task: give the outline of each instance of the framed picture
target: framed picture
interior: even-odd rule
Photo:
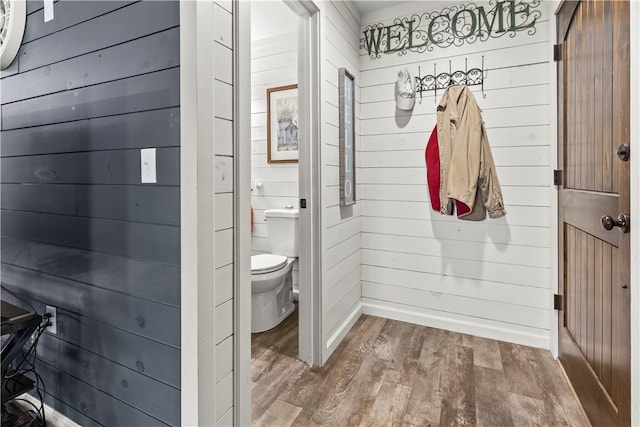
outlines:
[[[298,162],[299,135],[298,128],[298,88],[297,84],[272,88],[267,89],[267,159],[268,163],[291,163]]]
[[[340,203],[342,206],[351,205],[356,203],[356,186],[355,163],[355,120],[354,116],[355,108],[355,87],[353,75],[344,68],[339,68],[339,165]]]

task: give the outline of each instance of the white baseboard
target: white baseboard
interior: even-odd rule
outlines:
[[[341,342],[343,339],[363,313],[363,307],[361,303],[358,303],[343,322],[329,338],[326,344],[326,348],[322,358],[322,363],[323,365]]]
[[[46,416],[47,426],[52,427],[81,427],[81,426],[46,404],[44,404],[45,418]],[[41,406],[40,405],[40,400],[32,396],[27,393],[24,394],[19,397],[30,402],[37,407]],[[32,409],[22,402],[15,402],[28,409]]]
[[[454,319],[432,313],[427,313],[402,309],[381,304],[376,304],[369,302],[364,302],[362,306],[364,314],[412,323],[424,326],[477,336],[492,339],[539,348],[550,349],[550,338],[548,334],[537,334],[525,331],[476,323]]]

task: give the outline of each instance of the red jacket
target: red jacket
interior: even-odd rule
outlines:
[[[425,158],[427,169],[427,181],[432,208],[437,212],[441,212],[440,187],[441,181],[440,158],[437,133],[437,124],[433,130],[427,144],[425,151]],[[455,199],[455,204],[456,212],[459,218],[464,219],[478,221],[485,218],[485,212],[479,192],[477,194],[472,213],[470,208],[465,204]]]

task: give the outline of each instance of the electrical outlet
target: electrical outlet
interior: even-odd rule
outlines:
[[[50,326],[46,327],[46,331],[53,334],[57,334],[57,320],[56,307],[47,305],[46,308],[46,313],[48,313],[52,316],[49,319]]]

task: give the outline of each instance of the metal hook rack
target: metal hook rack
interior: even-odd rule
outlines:
[[[481,68],[477,68],[468,69],[468,61],[465,57],[465,70],[451,71],[451,61],[449,61],[449,72],[445,72],[437,73],[437,67],[434,62],[434,74],[421,76],[421,66],[418,66],[418,75],[415,77],[416,81],[416,92],[420,94],[420,103],[422,99],[423,92],[434,91],[434,102],[436,101],[438,89],[447,89],[449,86],[458,85],[475,86],[480,85],[483,98],[487,98],[484,89],[484,80],[486,71],[484,63],[484,56],[483,54]]]

